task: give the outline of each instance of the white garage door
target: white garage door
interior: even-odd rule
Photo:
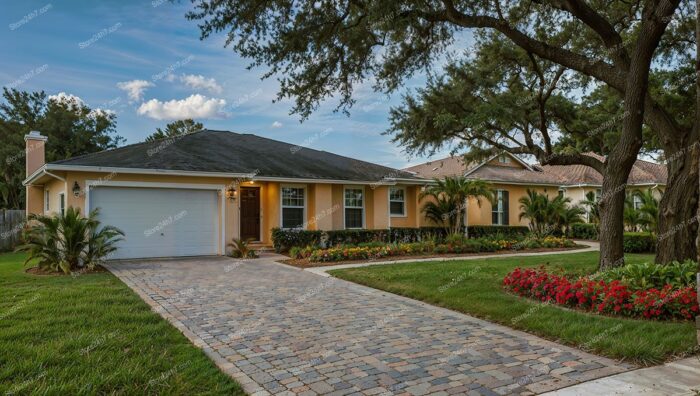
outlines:
[[[218,242],[220,238],[220,226],[218,218],[217,192],[212,190],[151,188],[114,187],[99,186],[90,189],[90,209],[100,208],[99,220],[104,224],[119,227],[125,234],[124,240],[118,244],[119,248],[112,258],[133,258],[214,255],[218,253]]]

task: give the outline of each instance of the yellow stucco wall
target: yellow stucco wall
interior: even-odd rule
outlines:
[[[338,208],[332,214],[332,229],[344,229],[344,223],[343,219],[344,213],[344,190],[343,185],[335,185],[335,184],[331,186],[332,192],[332,203],[334,208]]]
[[[390,219],[391,227],[418,227],[418,222],[419,214],[418,195],[420,192],[420,186],[405,186],[406,193],[405,194],[406,216],[392,215]]]
[[[541,187],[499,184],[492,184],[492,190],[504,190],[509,191],[509,225],[528,225],[527,219],[519,220],[520,210],[519,198],[526,196],[527,189],[531,189],[541,193],[547,193],[548,196],[552,197],[558,193],[558,187],[554,186]],[[477,200],[472,198],[468,204],[468,216],[467,220],[469,225],[492,225],[492,204],[487,198],[480,198],[480,206]],[[440,226],[426,219],[421,211],[419,224],[423,226]],[[426,202],[430,201],[431,197],[427,197],[419,201],[419,211],[422,209]]]
[[[68,199],[66,188],[66,183],[60,180],[56,179],[52,179],[49,183],[45,184],[44,188],[49,190],[49,208],[48,212],[44,211],[44,207],[42,204],[42,212],[46,214],[54,214],[59,212],[59,206],[60,204],[59,199],[59,195],[62,193],[66,194],[66,203]],[[43,201],[43,195],[42,197],[42,203]]]
[[[26,186],[26,212],[27,216],[31,214],[41,214],[43,211],[43,186]]]

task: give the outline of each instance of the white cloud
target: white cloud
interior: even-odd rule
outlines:
[[[84,101],[80,97],[70,94],[63,92],[61,92],[55,95],[51,95],[47,98],[50,100],[66,104],[70,108],[78,108],[84,105]]]
[[[137,111],[138,115],[145,115],[151,118],[159,120],[171,120],[191,118],[193,119],[208,118],[221,118],[225,117],[223,109],[227,102],[223,99],[209,98],[203,95],[195,94],[181,100],[172,100],[163,102],[156,99],[152,99],[141,104]]]
[[[88,106],[87,105],[84,100],[77,96],[63,92],[59,92],[58,94],[54,95],[49,95],[47,100],[53,101],[64,104],[70,109],[77,112],[84,106]],[[87,115],[87,117],[94,118],[98,116],[102,116],[106,117],[117,114],[114,111],[106,109],[98,108],[93,108]]]
[[[219,94],[223,92],[223,88],[218,84],[214,78],[208,78],[208,79],[201,75],[183,75],[179,78],[184,84],[193,89],[205,89],[213,93]]]
[[[274,121],[271,126],[273,128],[279,128],[283,126],[283,124],[282,123],[278,121]]]
[[[89,114],[88,112],[88,117],[93,118],[95,118],[99,116],[105,117],[109,117],[117,114],[114,111],[107,109],[96,108],[98,109],[91,110]]]
[[[123,91],[127,92],[129,99],[133,101],[140,101],[143,97],[144,92],[147,88],[155,86],[154,84],[148,81],[142,80],[134,80],[130,81],[122,82],[117,83],[117,87]]]

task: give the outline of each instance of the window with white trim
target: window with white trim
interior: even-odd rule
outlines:
[[[506,190],[496,190],[496,203],[492,207],[492,224],[497,225],[509,225],[509,192]]]
[[[510,163],[510,159],[509,157],[505,155],[502,155],[498,157],[499,163]]]
[[[65,193],[60,193],[59,196],[59,209],[61,214],[65,214]]]
[[[393,216],[406,216],[406,207],[405,203],[406,189],[403,187],[390,187],[389,198],[390,214]]]
[[[305,187],[281,187],[281,194],[282,211],[281,216],[281,227],[287,229],[304,228],[305,210]]]
[[[345,227],[346,229],[363,228],[364,224],[364,193],[363,188],[359,187],[360,188],[346,188],[344,192],[344,209]]]
[[[48,212],[50,209],[50,194],[49,190],[44,189],[44,208],[45,212]]]
[[[642,199],[639,195],[635,194],[633,196],[633,206],[635,210],[639,210],[643,205]]]

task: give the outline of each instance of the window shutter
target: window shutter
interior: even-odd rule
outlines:
[[[503,225],[509,225],[509,191],[505,190],[503,192],[503,212],[504,210],[503,217]]]

